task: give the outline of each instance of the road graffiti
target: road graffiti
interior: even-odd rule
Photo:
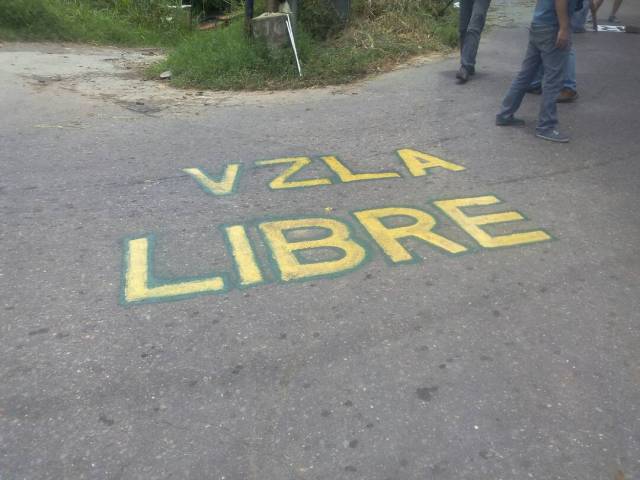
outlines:
[[[465,234],[469,241],[463,244],[436,231],[438,227],[436,216],[420,206],[402,206],[394,205],[350,211],[351,220],[328,215],[260,220],[221,226],[221,233],[228,255],[229,270],[193,278],[162,279],[154,277],[154,235],[150,234],[124,240],[121,304],[132,304],[185,299],[197,295],[229,292],[231,288],[248,288],[271,282],[287,283],[346,274],[360,267],[371,259],[374,245],[391,265],[420,261],[421,257],[406,245],[405,240],[415,240],[445,254],[456,255],[480,249],[494,249],[545,242],[553,238],[542,229],[523,230],[517,225],[512,233],[492,234],[486,227],[498,225],[503,226],[527,220],[519,211],[505,210],[504,203],[493,194],[433,200],[429,205],[432,211],[438,212]],[[314,161],[308,157],[296,157],[257,161],[256,166],[285,166],[268,185],[273,190],[310,187],[353,182],[403,178],[400,172],[356,173],[334,156],[322,156],[321,160],[333,174],[327,177],[291,179]],[[183,169],[204,191],[214,196],[238,193],[238,182],[243,170],[241,164],[228,164],[216,179],[196,166]],[[418,177],[426,175],[430,169],[439,168],[454,172],[464,171],[463,166],[412,149],[403,149],[396,152],[409,176]],[[251,243],[250,234],[262,241]],[[269,260],[261,261],[258,250]],[[487,213],[488,206],[499,210]],[[480,208],[482,213],[468,211]]]
[[[310,178],[293,180],[290,178],[300,173],[307,167],[315,163],[311,157],[292,157],[255,161],[255,167],[289,166],[284,170],[268,183],[271,190],[277,190],[312,187],[344,183],[389,179],[402,179],[402,173],[395,171],[372,173],[357,173],[351,170],[346,164],[335,156],[320,156],[321,163],[327,168],[327,176],[318,178]],[[242,169],[240,164],[227,164],[217,177],[209,173],[203,167],[189,167],[181,170],[190,175],[204,191],[213,196],[229,195],[238,192]],[[408,149],[401,149],[396,152],[403,166],[411,176],[418,177],[427,175],[428,170],[438,168],[456,172],[466,170],[463,166],[416,150]]]

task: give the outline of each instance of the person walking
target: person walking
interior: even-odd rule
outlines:
[[[544,69],[542,100],[535,136],[546,140],[565,143],[569,141],[568,137],[557,130],[557,111],[556,100],[563,86],[565,68],[571,45],[570,17],[575,10],[576,0],[538,0],[534,12],[529,34],[529,42],[520,72],[516,76],[503,100],[501,110],[496,116],[496,126],[523,126],[525,121],[514,117],[541,64]]]
[[[491,0],[460,0],[459,29],[461,56],[461,65],[456,75],[457,82],[464,85],[469,79],[469,77],[475,74],[475,66],[477,53],[481,35],[486,21],[486,16]]]
[[[567,103],[572,102],[578,98],[576,75],[576,52],[574,47],[572,46],[569,53],[565,67],[565,75],[562,88],[557,99],[557,103]],[[587,14],[590,8],[593,10],[590,0],[577,0],[575,13],[571,16],[570,24],[573,34],[584,33]],[[542,81],[544,73],[544,67],[541,65],[526,93],[542,94]]]

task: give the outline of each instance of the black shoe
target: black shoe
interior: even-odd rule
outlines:
[[[462,65],[456,74],[456,80],[457,78],[459,84],[463,84],[467,82],[469,78],[469,73],[467,69],[463,66]]]
[[[539,95],[542,93],[542,88],[541,86],[537,86],[535,87],[531,87],[526,90],[526,93],[532,94]]]
[[[525,121],[521,119],[514,117],[513,115],[508,117],[504,117],[499,114],[496,117],[496,126],[511,126],[520,127],[525,125]]]

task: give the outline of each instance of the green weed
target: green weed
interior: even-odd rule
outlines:
[[[105,44],[164,46],[173,47],[166,60],[150,68],[148,75],[153,76],[164,70],[172,70],[172,83],[181,87],[220,89],[266,89],[289,88],[345,83],[371,73],[387,69],[417,54],[449,49],[457,43],[455,14],[450,10],[440,15],[445,0],[353,0],[351,20],[346,24],[340,22],[326,0],[302,0],[296,38],[304,76],[299,78],[291,48],[270,50],[261,42],[246,37],[241,20],[233,22],[229,27],[205,32],[190,29],[181,9],[170,7],[178,4],[180,0],[0,0],[0,38],[11,39],[75,41]],[[237,0],[194,0],[194,7],[202,3],[201,8],[238,8]],[[256,16],[264,9],[264,0],[256,0]]]
[[[0,37],[6,39],[74,41],[107,44],[140,45],[173,45],[184,37],[188,30],[188,26],[181,17],[185,14],[177,9],[168,9],[167,4],[148,0],[2,0],[0,4]]]
[[[267,89],[290,88],[346,83],[372,73],[387,69],[415,55],[450,49],[457,44],[458,36],[454,12],[446,12],[439,18],[435,13],[440,3],[411,0],[398,1],[398,8],[390,8],[388,4],[370,4],[376,10],[370,15],[364,11],[339,32],[309,27],[315,16],[301,15],[296,35],[296,41],[303,69],[303,78],[298,78],[292,48],[271,51],[262,43],[245,37],[242,22],[237,22],[225,29],[198,33],[182,43],[170,53],[166,61],[152,68],[148,75],[152,76],[163,70],[171,70],[174,84],[181,87],[220,89]],[[368,7],[369,0],[362,0]],[[356,4],[355,8],[365,8]]]

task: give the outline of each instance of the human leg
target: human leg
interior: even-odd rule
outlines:
[[[469,77],[470,73],[463,64],[462,58],[467,35],[467,31],[471,18],[475,1],[476,0],[461,0],[460,3],[459,26],[459,38],[461,58],[461,66],[456,75],[456,77],[459,83],[466,83]]]
[[[501,110],[496,117],[496,123],[504,119],[512,118],[514,114],[519,108],[528,88],[539,69],[542,64],[540,52],[532,39],[532,35],[530,32],[529,42],[521,68],[519,72],[513,81],[507,93],[502,102]]]
[[[578,97],[576,79],[576,55],[574,47],[572,46],[567,57],[564,77],[563,86],[557,99],[557,103],[566,103],[573,102]]]
[[[563,88],[567,88],[573,90],[571,91],[577,92],[576,71],[576,55],[575,48],[571,46],[567,59],[566,63],[564,80],[563,84]]]
[[[555,46],[557,32],[557,28],[540,28],[531,32],[535,43],[540,52],[540,54],[544,68],[544,85],[538,124],[536,129],[538,133],[551,131],[556,129],[558,121],[556,104],[557,98],[563,86],[568,55],[571,48],[560,49]]]
[[[541,64],[529,86],[527,92],[532,93],[540,94],[542,90],[542,82],[544,71],[542,64]]]
[[[481,34],[485,24],[486,16],[491,0],[474,0],[470,18],[466,30],[461,55],[461,64],[466,67],[469,73],[473,74],[475,68],[476,58],[478,48]]]
[[[459,19],[459,38],[461,54],[463,47],[464,43],[468,26],[470,21],[474,3],[474,0],[460,0]]]
[[[604,0],[591,0],[590,5],[592,21],[593,30],[597,32],[598,31],[598,27],[597,12],[601,6]]]
[[[617,22],[616,15],[617,12],[621,5],[622,1],[623,0],[614,0],[614,1],[612,9],[611,14],[608,20],[611,22]]]
[[[572,102],[577,96],[576,67],[576,54],[575,50],[572,46],[565,65],[565,72],[563,86],[557,101],[560,103]],[[542,94],[542,81],[544,73],[544,67],[541,65],[529,86],[527,93]]]
[[[574,33],[581,33],[585,32],[585,26],[587,15],[590,5],[590,0],[584,0],[583,4],[583,8],[577,11],[572,15],[571,20],[571,28]]]

